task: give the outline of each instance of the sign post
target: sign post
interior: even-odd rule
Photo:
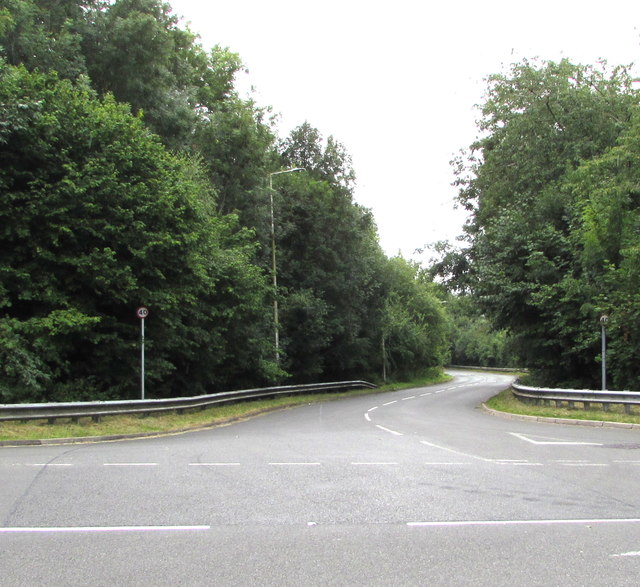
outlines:
[[[141,399],[144,400],[145,398],[145,364],[144,341],[145,336],[144,329],[145,319],[148,315],[148,309],[145,307],[139,307],[136,311],[136,315],[141,321]]]
[[[600,318],[601,328],[601,374],[602,384],[601,386],[603,391],[607,390],[606,375],[606,326],[608,322],[608,316],[603,314]]]

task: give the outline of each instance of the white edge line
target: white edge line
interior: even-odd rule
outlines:
[[[211,526],[124,526],[102,527],[18,527],[0,528],[0,533],[82,533],[135,532],[151,532],[174,531],[205,531],[210,530]]]
[[[572,525],[605,524],[636,524],[640,523],[640,518],[631,518],[629,519],[559,519],[555,520],[551,519],[543,520],[476,520],[454,521],[411,522],[407,523],[407,527],[455,527],[478,526],[511,526],[534,525]]]

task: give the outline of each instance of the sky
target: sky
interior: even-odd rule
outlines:
[[[589,65],[605,58],[612,65],[640,62],[640,2],[636,0],[541,0],[524,3],[500,0],[433,2],[422,0],[229,0],[168,0],[175,13],[199,36],[201,44],[208,49],[217,44],[239,54],[249,72],[240,77],[237,88],[244,92],[253,87],[253,97],[259,106],[271,106],[278,115],[278,133],[282,138],[306,120],[326,137],[333,136],[351,155],[357,178],[355,201],[373,211],[382,247],[387,254],[428,262],[428,253],[420,255],[414,251],[438,240],[454,241],[461,232],[466,214],[454,208],[456,191],[450,160],[477,138],[476,122],[487,76],[504,71],[512,63],[535,57],[557,61],[563,58]]]

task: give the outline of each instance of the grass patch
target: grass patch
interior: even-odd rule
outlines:
[[[560,418],[579,420],[586,420],[627,423],[640,424],[640,413],[634,414],[625,414],[623,405],[611,405],[608,411],[593,409],[586,410],[579,408],[558,407],[528,404],[520,401],[513,394],[511,389],[507,389],[487,401],[486,405],[492,409],[503,412],[539,417]]]
[[[168,413],[145,416],[137,415],[107,416],[100,422],[93,422],[90,417],[81,419],[76,423],[59,418],[54,425],[42,420],[24,422],[14,421],[0,423],[0,441],[36,440],[150,434],[161,434],[191,429],[216,426],[256,416],[269,411],[332,400],[435,384],[452,379],[440,370],[433,370],[426,375],[409,382],[387,384],[373,390],[367,389],[333,393],[321,393],[291,396],[280,396],[273,399],[259,400],[220,405],[202,410],[187,411],[182,414]]]

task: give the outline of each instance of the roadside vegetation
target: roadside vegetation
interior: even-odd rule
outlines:
[[[586,410],[576,407],[575,408],[535,405],[522,402],[513,395],[511,389],[507,389],[485,402],[488,407],[496,411],[537,417],[570,419],[575,420],[589,420],[603,422],[614,422],[640,424],[640,407],[633,407],[634,413],[626,414],[622,405],[611,405],[608,411],[593,409]]]

